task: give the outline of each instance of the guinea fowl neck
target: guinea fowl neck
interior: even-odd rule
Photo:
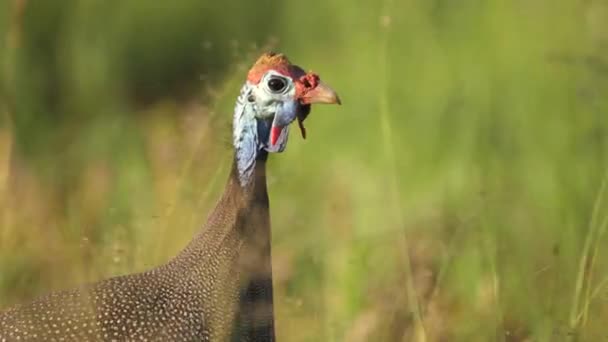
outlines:
[[[266,164],[267,154],[265,151],[257,157],[247,182],[243,185],[242,174],[239,170],[238,161],[236,156],[232,164],[232,168],[223,193],[204,226],[186,248],[177,258],[181,262],[186,261],[187,265],[202,269],[202,273],[206,273],[205,265],[216,256],[219,251],[228,249],[229,254],[239,253],[238,249],[252,237],[259,236],[269,238],[270,231],[269,214],[269,203],[266,182]]]
[[[269,153],[260,145],[258,138],[258,126],[252,106],[245,103],[250,90],[244,86],[238,101],[235,112],[233,144],[235,149],[231,172],[222,196],[203,227],[196,236],[174,261],[172,271],[180,272],[188,285],[192,284],[202,290],[214,289],[202,305],[206,307],[220,308],[211,319],[212,330],[225,331],[227,322],[231,322],[230,334],[233,341],[274,341],[274,333],[271,252],[271,239],[268,196],[266,181],[266,161]]]
[[[275,341],[274,322],[272,273],[271,250],[271,237],[269,211],[269,203],[266,180],[266,161],[269,153],[261,149],[257,156],[251,180],[246,187],[242,187],[244,203],[247,208],[237,220],[243,223],[235,226],[240,227],[242,243],[239,253],[237,265],[239,276],[239,297],[232,336],[232,341]],[[234,165],[231,183],[240,185],[238,173]]]

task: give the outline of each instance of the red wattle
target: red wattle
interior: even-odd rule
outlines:
[[[276,143],[281,133],[281,128],[276,126],[274,126],[271,128],[270,137],[271,146],[274,146]]]

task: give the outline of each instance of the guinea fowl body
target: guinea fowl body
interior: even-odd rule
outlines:
[[[270,231],[264,160],[260,157],[255,166],[254,181],[247,187],[240,186],[234,167],[222,196],[203,229],[178,256],[166,264],[146,272],[113,278],[73,290],[52,293],[26,305],[14,307],[0,313],[0,341],[225,341],[230,339],[238,341],[274,341],[272,302],[272,285],[270,251]]]
[[[289,125],[297,119],[304,135],[303,123],[313,103],[339,103],[338,95],[320,81],[318,76],[290,63],[284,55],[271,53],[262,55],[251,69],[236,103],[233,121],[234,162],[224,193],[202,229],[181,253],[164,265],[146,272],[113,278],[71,290],[53,293],[42,297],[29,304],[18,305],[0,313],[0,342],[17,341],[230,341],[263,342],[275,340],[274,328],[270,234],[269,205],[266,183],[266,161],[268,154],[282,152],[286,147]]]

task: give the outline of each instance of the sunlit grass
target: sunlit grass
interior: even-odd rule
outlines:
[[[587,323],[589,316],[589,305],[596,295],[599,288],[592,289],[594,286],[594,278],[595,264],[597,256],[600,250],[600,245],[608,223],[608,215],[600,219],[600,213],[603,209],[603,203],[605,196],[607,178],[604,178],[598,192],[594,204],[588,231],[585,238],[585,242],[581,253],[578,272],[570,315],[570,326],[573,331],[577,332],[583,329]],[[602,282],[598,286],[603,287]]]

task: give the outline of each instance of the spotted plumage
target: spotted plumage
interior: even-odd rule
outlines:
[[[295,119],[306,117],[311,103],[334,103],[339,102],[332,90],[319,83],[299,84],[308,77],[318,81],[318,76],[304,73],[280,54],[264,54],[252,68],[237,100],[233,121],[235,157],[233,165],[224,193],[204,226],[183,251],[167,263],[146,272],[112,278],[70,290],[47,294],[29,303],[15,306],[0,312],[0,342],[19,341],[275,341],[274,331],[269,206],[266,184],[265,166],[268,153],[284,151],[287,141],[288,127]]]

